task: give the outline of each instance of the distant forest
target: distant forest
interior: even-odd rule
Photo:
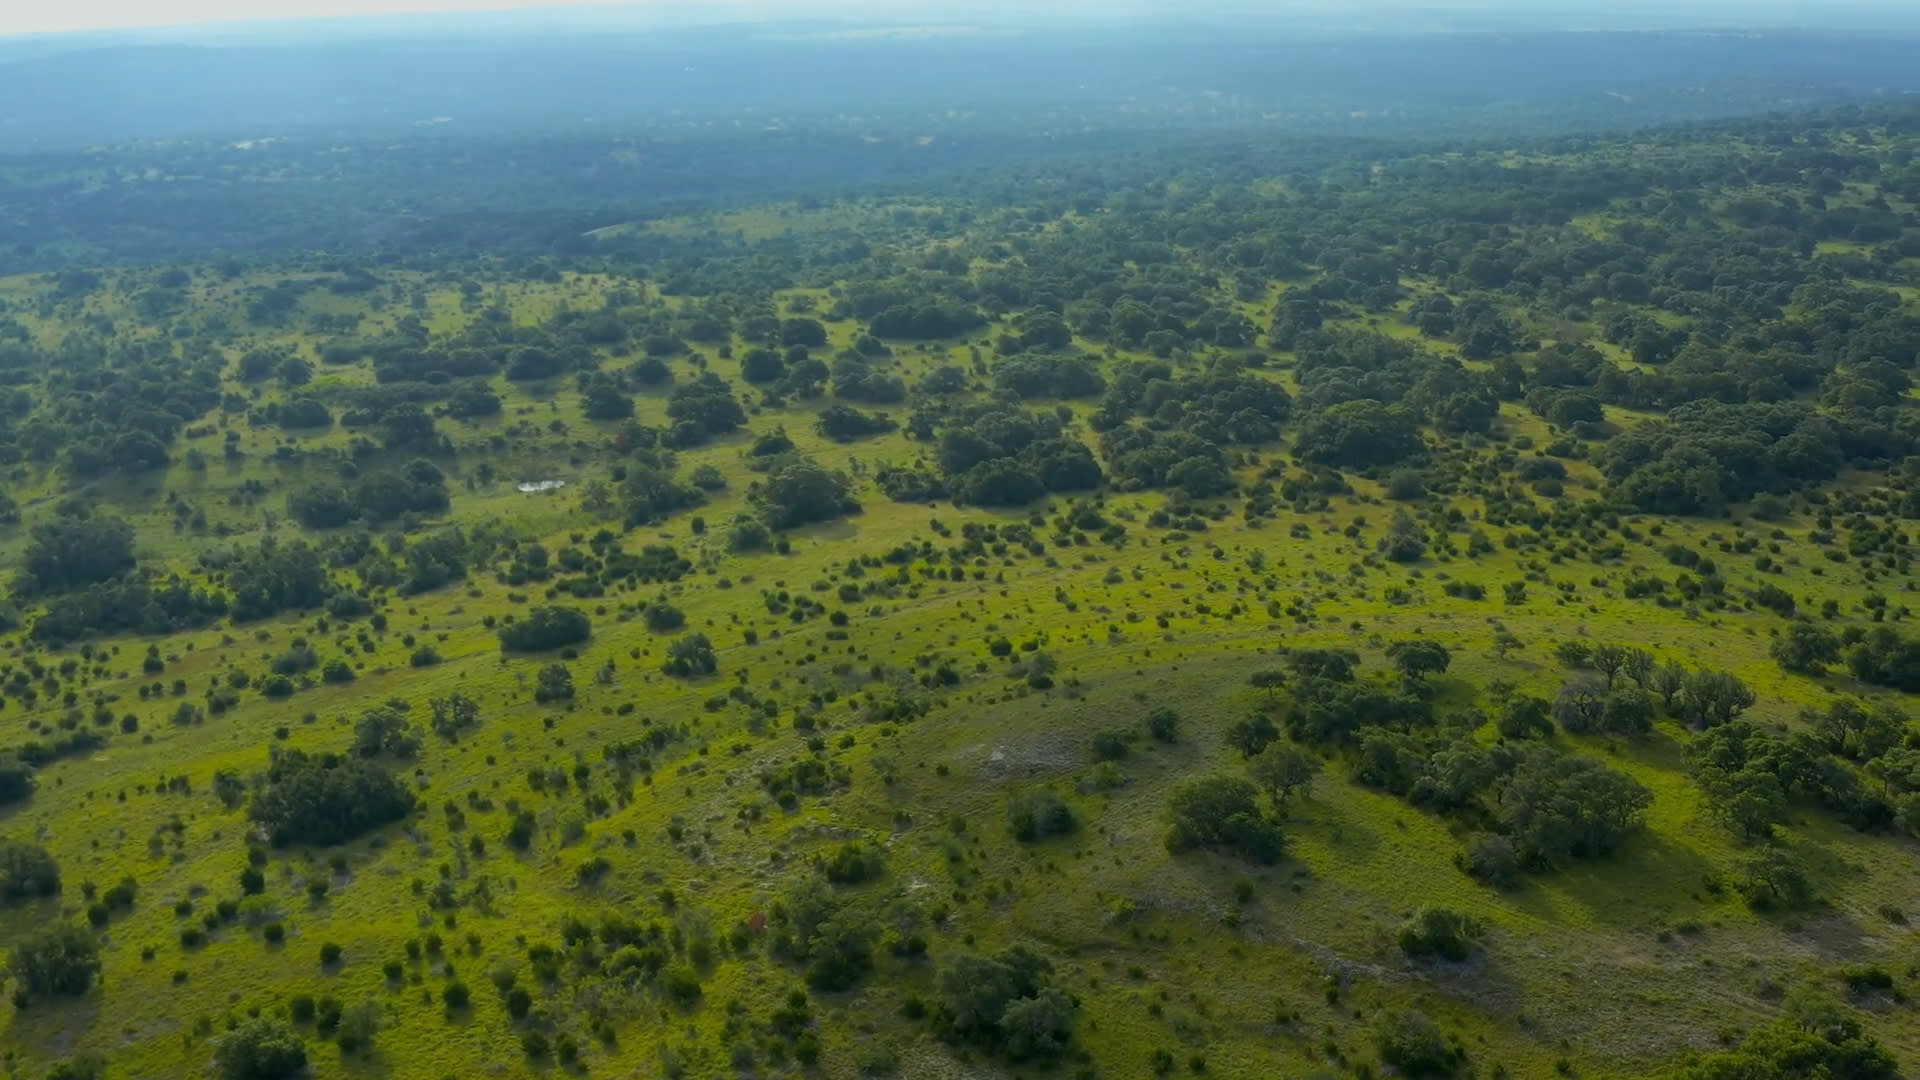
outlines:
[[[1914,41],[1898,35],[1639,33],[1545,33],[1345,36],[1158,26],[980,36],[840,36],[804,27],[695,29],[622,38],[556,33],[533,43],[491,37],[223,45],[129,43],[82,49],[0,49],[0,274],[108,262],[153,262],[290,251],[360,252],[391,259],[469,251],[578,255],[598,250],[583,234],[601,226],[768,198],[836,198],[898,190],[962,192],[1015,165],[1054,177],[1149,176],[1205,159],[1233,169],[1301,173],[1336,160],[1384,160],[1548,133],[1601,132],[1813,106],[1887,101],[1920,88]]]

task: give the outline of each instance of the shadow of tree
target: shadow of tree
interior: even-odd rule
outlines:
[[[1644,830],[1633,837],[1612,858],[1578,861],[1554,873],[1535,877],[1517,897],[1517,902],[1545,918],[1553,919],[1551,900],[1557,899],[1577,905],[1592,923],[1611,927],[1655,929],[1676,919],[1697,913],[1707,905],[1696,898],[1715,869],[1713,863],[1697,851],[1662,834]]]

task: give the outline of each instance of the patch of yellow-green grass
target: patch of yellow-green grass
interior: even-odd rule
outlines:
[[[796,203],[781,203],[681,217],[652,219],[643,224],[648,230],[676,237],[716,234],[752,242],[791,235],[852,229],[877,220],[910,225],[916,217],[942,213],[937,206],[905,200],[877,200],[805,208]]]

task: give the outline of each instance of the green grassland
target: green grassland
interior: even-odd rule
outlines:
[[[1839,624],[1867,621],[1869,596],[1912,592],[1912,578],[1864,559],[1834,560],[1806,505],[1782,521],[1618,515],[1591,538],[1488,525],[1492,553],[1462,553],[1487,506],[1477,495],[1437,493],[1407,505],[1443,545],[1410,566],[1381,559],[1377,545],[1397,507],[1378,480],[1354,476],[1352,493],[1249,523],[1234,497],[1197,500],[1198,519],[1176,528],[1149,523],[1171,500],[1157,491],[1103,495],[1101,515],[1126,528],[1116,542],[1057,527],[1070,499],[1013,511],[889,502],[867,479],[879,465],[926,459],[929,448],[899,431],[842,444],[815,431],[818,402],[753,407],[752,433],[784,427],[802,452],[853,476],[862,512],[789,532],[787,552],[730,552],[719,526],[751,510],[746,430],[680,452],[682,471],[714,465],[729,481],[694,511],[629,530],[596,498],[620,425],[585,419],[573,380],[495,381],[501,415],[439,424],[453,442],[451,512],[409,529],[488,528],[562,552],[609,528],[622,548],[671,543],[696,569],[682,580],[586,599],[594,635],[570,662],[579,696],[567,706],[534,703],[534,674],[552,658],[503,656],[492,625],[543,601],[539,584],[511,587],[488,565],[452,588],[380,601],[387,621],[345,685],[313,683],[284,701],[246,692],[239,706],[196,727],[169,723],[175,700],[139,693],[157,680],[200,688],[237,670],[257,672],[298,638],[340,656],[358,627],[310,614],[92,644],[71,685],[139,722],[90,755],[46,766],[32,801],[0,811],[3,832],[44,845],[61,864],[63,896],[0,912],[0,951],[45,921],[83,915],[83,883],[138,882],[137,902],[99,930],[104,965],[97,988],[80,999],[0,1005],[0,1075],[37,1080],[55,1060],[99,1054],[113,1077],[202,1076],[220,1036],[251,1014],[282,1017],[298,995],[373,1006],[381,1029],[370,1052],[339,1052],[305,1023],[315,1076],[402,1080],[529,1075],[1146,1076],[1162,1050],[1183,1070],[1221,1076],[1346,1076],[1377,1061],[1371,1031],[1384,1010],[1417,1006],[1460,1043],[1476,1076],[1639,1076],[1773,1021],[1787,989],[1877,964],[1914,989],[1920,939],[1890,915],[1920,898],[1920,849],[1911,838],[1861,834],[1803,807],[1778,838],[1811,868],[1823,904],[1789,916],[1753,912],[1721,883],[1742,850],[1709,815],[1681,757],[1694,733],[1665,717],[1642,739],[1554,736],[1652,790],[1644,825],[1618,853],[1496,892],[1455,869],[1461,827],[1359,783],[1333,762],[1287,814],[1288,855],[1272,867],[1165,849],[1167,796],[1183,778],[1241,767],[1222,733],[1266,700],[1247,680],[1292,647],[1350,648],[1381,672],[1388,643],[1424,636],[1454,652],[1437,692],[1447,708],[1488,707],[1494,682],[1549,697],[1569,676],[1553,652],[1559,642],[1621,643],[1737,675],[1760,693],[1750,717],[1781,726],[1841,695],[1894,699],[1847,677],[1786,675],[1768,655],[1786,620],[1737,596],[1775,581],[1811,611],[1832,600]],[[342,750],[366,708],[460,692],[482,703],[481,727],[456,743],[432,738],[400,771],[422,806],[407,822],[332,850],[273,849],[261,893],[191,947],[181,935],[238,888],[252,823],[213,795],[217,773],[259,774],[273,749]],[[202,577],[201,553],[302,531],[281,510],[285,495],[353,441],[348,428],[289,432],[226,414],[204,439],[210,462],[91,483],[83,494],[135,524],[142,563]],[[311,291],[284,326],[249,324],[244,303],[279,276],[196,274],[184,319],[227,325],[229,356],[269,343],[314,356],[329,338],[312,320],[343,319],[371,338],[412,314],[441,336],[475,323],[484,302],[534,326],[636,283],[602,272],[486,282],[478,302],[445,275],[395,269],[375,301]],[[841,890],[893,935],[924,935],[931,958],[881,953],[857,989],[811,995],[812,1063],[770,1021],[802,980],[757,927],[799,878],[855,837],[885,851],[885,874]],[[1021,943],[1039,946],[1078,1005],[1073,1058],[1044,1070],[947,1044],[901,1010],[910,997],[937,998],[942,957]],[[561,940],[564,919],[612,914],[671,927],[700,992],[682,998],[589,975],[543,984],[530,973],[527,945]],[[0,297],[44,349],[91,316],[149,335],[135,304],[153,271],[119,271],[83,302],[57,300],[42,276],[0,280]],[[950,576],[918,554],[868,569],[895,587],[852,604],[835,601],[852,560],[949,542],[968,524],[1029,521],[1048,546],[971,559]],[[646,227],[756,239],[879,224],[921,207],[817,213],[786,206]],[[1716,609],[1625,597],[1635,575],[1670,575],[1673,544],[1716,559],[1734,601]],[[1485,921],[1483,949],[1463,964],[1410,960],[1395,943],[1401,924],[1426,905]],[[634,613],[662,595],[717,646],[719,674],[680,680],[659,671],[667,641]],[[1041,786],[1058,791],[1082,822],[1075,834],[1025,845],[1008,836],[1009,800]],[[59,471],[17,465],[8,481],[26,519],[0,542],[10,562],[71,487]],[[578,1041],[577,1064],[527,1055],[494,978],[533,989],[542,1030]],[[1920,1022],[1901,1000],[1858,998],[1861,1022],[1910,1071],[1920,1068]],[[814,755],[846,770],[847,784],[780,806],[759,778]],[[1549,444],[1543,420],[1510,404],[1467,455]],[[1005,322],[968,338],[897,350],[892,369],[912,382],[991,338]],[[57,726],[66,706],[54,697],[0,710],[0,746]],[[675,732],[638,782],[618,778],[603,751],[656,730]],[[309,395],[373,385],[368,364],[318,364]],[[769,610],[782,590],[846,611],[844,627]],[[672,365],[741,381],[738,359],[702,344]],[[1036,690],[1012,671],[1029,647],[1058,661],[1052,688]],[[1568,460],[1567,499],[1599,499],[1606,482],[1588,461]],[[665,427],[668,386],[636,391],[636,420]],[[1180,738],[1164,745],[1141,734],[1155,706],[1181,714]],[[1402,308],[1346,323],[1417,340]],[[1242,485],[1290,456],[1276,444],[1237,463]],[[525,853],[502,841],[516,806],[539,824]],[[1128,732],[1126,757],[1100,763],[1095,735]],[[287,394],[229,376],[222,390],[259,402]],[[829,350],[852,347],[858,327],[831,321]],[[449,1008],[441,991],[456,980],[472,988],[472,1004]],[[830,300],[828,289],[785,289],[778,303]],[[1298,389],[1284,351],[1262,375]],[[1609,406],[1606,421],[1626,429],[1652,415]],[[565,479],[559,492],[521,494],[516,481]],[[879,707],[909,697],[927,711],[904,719]],[[1483,586],[1484,600],[1447,595],[1449,581]],[[1243,308],[1265,322],[1281,292]],[[439,663],[410,666],[418,644],[432,644]],[[1835,486],[1883,487],[1886,477],[1861,474]],[[958,685],[924,689],[944,665]],[[141,671],[152,643],[164,670]]]

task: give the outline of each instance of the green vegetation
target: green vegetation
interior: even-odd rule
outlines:
[[[409,231],[378,256],[301,250],[231,260],[51,267],[0,279],[0,549],[15,569],[0,617],[0,1052],[10,1076],[560,1075],[1893,1076],[1920,1068],[1911,908],[1920,890],[1919,632],[1911,630],[1920,434],[1911,376],[1920,359],[1920,124],[1908,106],[1598,136],[1456,144],[1214,143],[1004,167],[894,190],[700,212],[613,229],[535,213],[451,242]]]

